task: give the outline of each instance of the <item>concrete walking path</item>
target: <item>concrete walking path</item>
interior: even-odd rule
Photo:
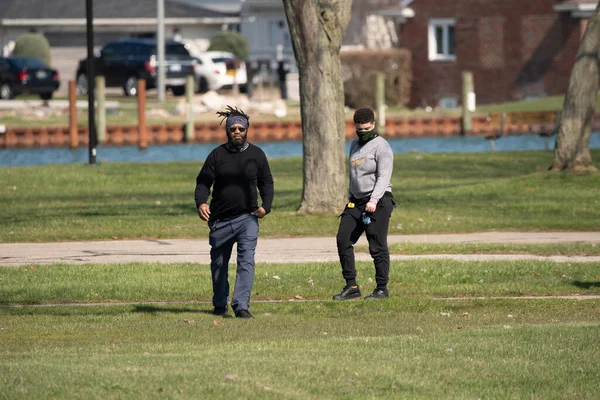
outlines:
[[[157,263],[182,263],[186,262],[206,264],[210,264],[210,248],[207,238],[197,239],[132,240],[42,243],[16,243],[0,244],[0,267],[34,264],[70,263],[75,264],[148,262]],[[600,243],[600,232],[485,232],[483,233],[427,235],[389,235],[389,243],[464,243],[536,244],[549,243]],[[307,238],[259,238],[256,259],[257,263],[338,262],[335,237],[309,237]],[[505,260],[547,260],[559,262],[600,262],[600,256],[553,256],[486,254],[434,254],[432,255],[392,255],[392,260],[433,259],[448,259],[470,261]],[[356,258],[360,261],[371,260],[370,255],[365,253],[357,253]],[[357,245],[367,245],[363,235]]]

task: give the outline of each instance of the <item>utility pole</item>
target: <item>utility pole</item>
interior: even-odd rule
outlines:
[[[158,74],[158,82],[157,86],[158,92],[158,99],[160,103],[163,103],[165,99],[165,86],[166,74],[165,51],[165,43],[164,20],[165,9],[164,8],[164,0],[157,0],[157,52]]]
[[[94,69],[95,63],[93,26],[93,0],[86,0],[87,42],[87,58],[88,88],[88,122],[89,144],[89,164],[92,165],[96,164],[97,146],[97,140],[95,118],[95,98],[94,94],[95,73]]]

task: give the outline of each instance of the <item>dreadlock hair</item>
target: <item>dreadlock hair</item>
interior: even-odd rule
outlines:
[[[227,111],[217,111],[216,114],[220,117],[222,117],[220,124],[220,126],[223,122],[223,121],[236,116],[242,117],[246,119],[248,126],[249,124],[249,119],[250,117],[241,110],[236,107],[235,108],[230,106],[231,105],[227,105],[226,110]]]
[[[371,123],[375,121],[375,117],[373,111],[369,108],[359,108],[354,114],[354,123],[356,124],[360,124]]]

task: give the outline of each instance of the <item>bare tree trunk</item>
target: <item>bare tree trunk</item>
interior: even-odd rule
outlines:
[[[350,18],[352,0],[283,0],[299,72],[303,139],[303,193],[299,211],[305,213],[339,211],[345,204],[347,198],[345,156],[345,128],[343,83],[341,75],[340,49],[344,33]]]
[[[591,155],[589,149],[589,143],[595,111],[596,101],[600,78],[600,6],[590,20],[578,52],[574,66],[572,70],[559,128],[555,150],[555,156],[553,164],[550,169],[556,171],[573,171],[580,172],[597,170],[592,163]]]

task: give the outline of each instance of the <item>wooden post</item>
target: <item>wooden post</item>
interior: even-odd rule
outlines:
[[[467,135],[472,133],[472,118],[471,113],[475,111],[475,96],[473,80],[473,76],[472,72],[468,71],[463,71],[462,76],[462,134]]]
[[[70,149],[76,149],[79,143],[78,136],[77,116],[76,97],[76,83],[74,80],[70,80],[68,85],[69,89],[69,122],[70,144]]]
[[[142,79],[138,79],[137,84],[138,108],[138,122],[139,144],[139,148],[144,151],[148,146],[148,141],[146,133],[146,117],[145,113],[146,105],[146,81]]]
[[[385,133],[385,127],[386,123],[385,116],[385,75],[382,73],[376,73],[375,100],[377,120],[377,124],[379,127],[379,133]]]
[[[261,104],[264,100],[264,77],[266,69],[264,64],[260,64],[259,81],[259,101]]]
[[[96,76],[96,86],[97,112],[97,133],[98,143],[103,144],[106,142],[106,113],[105,90],[105,76]]]
[[[192,75],[188,75],[186,81],[186,96],[187,114],[187,118],[185,132],[185,141],[188,143],[192,141],[194,137],[194,125],[193,106],[194,84],[194,78]]]
[[[268,76],[269,88],[270,96],[269,98],[271,102],[275,100],[275,88],[274,77],[273,73],[274,73],[272,68],[269,68],[269,78]]]

